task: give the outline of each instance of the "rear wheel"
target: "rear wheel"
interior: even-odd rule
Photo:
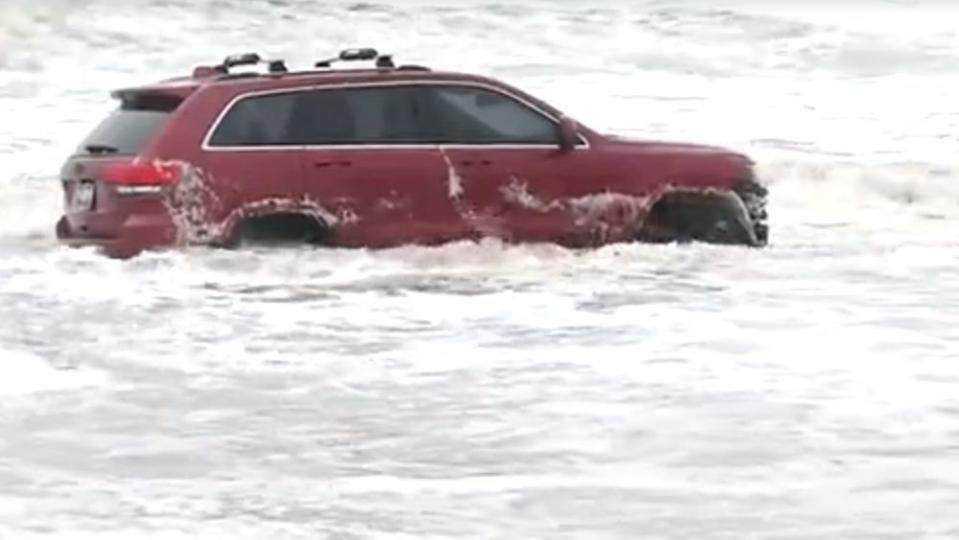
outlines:
[[[245,218],[237,223],[224,243],[224,247],[234,248],[249,244],[274,246],[281,245],[321,245],[326,244],[329,236],[329,229],[322,220],[311,216],[297,213],[278,213]]]

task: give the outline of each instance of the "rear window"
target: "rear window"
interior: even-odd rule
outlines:
[[[119,108],[110,113],[80,144],[77,153],[82,154],[118,154],[133,155],[139,153],[152,137],[163,125],[182,100],[180,97],[160,95],[140,95],[125,96]]]

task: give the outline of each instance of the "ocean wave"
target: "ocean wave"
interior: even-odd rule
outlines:
[[[6,349],[0,344],[0,397],[22,396],[36,393],[68,390],[92,386],[98,386],[104,383],[106,375],[98,371],[87,369],[59,369],[50,364],[46,359],[28,352]]]
[[[41,2],[35,2],[19,0],[6,0],[0,7],[0,67],[5,65],[9,56],[13,52],[47,27],[62,23],[69,12],[80,7],[85,3],[78,0],[45,0]]]
[[[0,238],[31,240],[52,240],[54,236],[54,226],[62,212],[62,192],[59,184],[52,180],[44,183],[27,183],[0,182]]]
[[[837,208],[852,211],[859,209],[906,209],[938,217],[959,217],[959,166],[914,162],[905,162],[879,165],[850,162],[784,161],[771,161],[758,165],[759,176],[769,187],[772,199],[780,203],[803,211],[811,216],[826,209]]]

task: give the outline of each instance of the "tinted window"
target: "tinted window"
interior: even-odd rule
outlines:
[[[291,139],[289,128],[291,117],[305,99],[305,93],[293,93],[275,94],[245,98],[235,103],[217,127],[209,143],[214,146],[261,146],[295,144]]]
[[[553,121],[522,103],[497,92],[479,88],[460,86],[442,86],[425,89],[431,107],[438,121],[443,142],[466,144],[557,144],[557,126]]]
[[[124,100],[120,107],[105,118],[79,145],[78,152],[86,154],[137,154],[164,124],[181,99],[169,96],[142,96],[130,96]]]
[[[238,102],[228,113],[211,137],[211,146],[300,145],[393,144],[423,143],[427,141],[419,126],[425,125],[412,101],[410,91],[405,88],[354,88],[350,89],[320,90],[246,98]]]

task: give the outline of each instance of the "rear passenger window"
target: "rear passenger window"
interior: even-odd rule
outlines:
[[[311,93],[300,114],[292,119],[291,131],[296,139],[310,145],[410,144],[424,142],[419,126],[418,115],[413,105],[410,93],[407,89],[398,87],[372,88],[320,90]]]
[[[307,95],[302,92],[249,97],[242,99],[234,104],[216,128],[210,140],[210,146],[265,146],[297,144],[290,138],[289,127],[292,116]]]
[[[211,146],[334,145],[392,144],[412,144],[428,142],[419,128],[423,124],[408,89],[400,87],[382,88],[369,87],[328,90],[318,90],[250,97],[236,103],[217,127],[210,141]]]

